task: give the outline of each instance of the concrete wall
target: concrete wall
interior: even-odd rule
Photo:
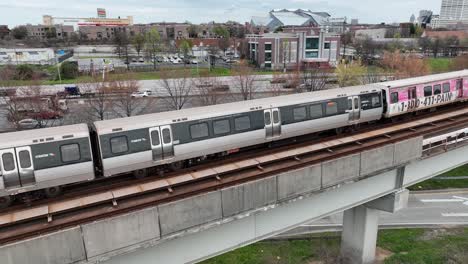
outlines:
[[[1,263],[74,263],[84,260],[94,263],[112,256],[122,254],[139,248],[157,244],[161,248],[161,243],[165,244],[177,237],[195,233],[208,228],[231,222],[244,216],[254,214],[269,205],[279,206],[287,204],[290,200],[302,195],[315,196],[314,192],[337,185],[346,186],[345,182],[359,181],[377,172],[394,169],[399,165],[407,163],[421,156],[422,138],[416,138],[392,145],[370,150],[329,161],[259,180],[173,202],[115,217],[82,225],[76,228],[0,247],[0,259],[7,261]],[[342,187],[332,190],[341,193],[346,190]],[[278,218],[287,216],[278,214]],[[370,176],[370,180],[375,178]]]

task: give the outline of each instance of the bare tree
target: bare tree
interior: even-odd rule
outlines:
[[[255,85],[256,75],[254,75],[252,68],[248,65],[246,61],[241,61],[233,72],[233,84],[238,88],[243,100],[249,100],[253,99],[253,95],[257,87]]]
[[[201,78],[196,78],[192,80],[192,86],[196,87],[198,101],[201,106],[214,105],[219,104],[226,95],[226,92],[229,92],[229,86],[223,83],[216,77],[199,77]]]
[[[160,86],[164,88],[168,95],[166,99],[171,109],[178,110],[182,109],[189,99],[192,89],[191,83],[188,79],[188,72],[184,70],[181,75],[179,71],[170,71],[162,72],[161,75]]]
[[[322,69],[314,68],[309,67],[304,70],[302,74],[303,86],[305,90],[309,92],[313,91],[317,91],[325,89],[328,77],[328,73]]]
[[[150,102],[152,98],[137,98],[132,95],[139,90],[139,82],[131,75],[125,75],[118,78],[113,79],[108,85],[109,90],[112,92],[112,99],[111,104],[112,108],[117,115],[121,117],[128,117],[140,114],[145,111]]]
[[[95,120],[105,120],[108,116],[108,114],[111,109],[110,92],[110,88],[104,83],[99,81],[97,77],[90,82],[86,83],[81,83],[80,86],[83,92],[94,92],[95,96],[84,101],[86,107],[85,110],[87,117],[87,122],[89,123]]]

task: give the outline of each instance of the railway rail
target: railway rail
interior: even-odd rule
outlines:
[[[228,159],[215,165],[203,166],[187,169],[180,172],[171,174],[164,178],[156,178],[144,179],[138,182],[94,193],[73,197],[62,197],[62,201],[58,200],[28,208],[19,208],[0,213],[0,244],[6,243],[44,233],[132,211],[139,209],[188,197],[197,194],[242,183],[310,165],[393,143],[413,137],[431,135],[465,127],[468,122],[468,108],[464,107],[445,113],[431,116],[401,124],[392,124],[385,127],[372,130],[353,135],[336,137],[329,140],[270,150],[246,157],[240,157],[236,159]]]

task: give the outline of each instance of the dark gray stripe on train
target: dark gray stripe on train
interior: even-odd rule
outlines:
[[[102,158],[104,159],[119,156],[131,154],[151,150],[151,145],[149,135],[149,128],[144,128],[142,129],[138,129],[134,130],[124,131],[116,133],[101,135],[100,138],[100,145],[102,153]],[[118,153],[112,153],[111,145],[110,144],[110,140],[115,137],[119,137],[122,136],[127,136],[127,143],[128,149],[126,152]]]
[[[76,138],[65,140],[31,145],[31,149],[33,160],[34,166],[34,170],[39,170],[68,165],[92,161],[90,145],[89,144],[89,138]],[[63,162],[60,150],[60,146],[69,145],[70,144],[78,144],[80,148],[80,159],[75,161]]]

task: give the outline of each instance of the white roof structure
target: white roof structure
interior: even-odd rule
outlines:
[[[287,11],[281,11],[277,12],[272,12],[271,14],[275,17],[285,26],[301,26],[306,24],[310,19],[310,17],[304,17],[293,12]]]
[[[269,12],[268,16],[262,17],[252,17],[251,21],[253,25],[262,26],[268,26],[272,32],[274,30],[280,26],[305,26],[311,24],[315,24],[318,26],[324,26],[328,24],[330,16],[327,12],[312,12],[311,10],[295,9],[274,9]]]

